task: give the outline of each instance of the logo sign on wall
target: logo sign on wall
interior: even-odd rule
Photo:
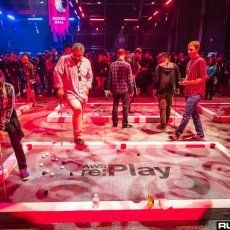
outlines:
[[[49,20],[49,25],[51,26],[51,30],[53,34],[53,40],[57,42],[57,41],[61,41],[65,39],[65,36],[68,31],[69,23],[69,7],[68,0],[48,0]]]

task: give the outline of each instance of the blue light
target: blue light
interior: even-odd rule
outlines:
[[[8,13],[7,18],[11,20],[15,20],[15,17],[11,15],[9,15]]]
[[[3,14],[1,10],[0,13],[1,16]]]
[[[44,19],[42,18],[36,17],[38,18],[27,18],[28,21],[42,21]]]
[[[76,18],[71,18],[73,17],[69,18],[70,21],[74,21],[75,19]]]
[[[44,2],[45,1],[41,0],[40,3],[43,4]]]

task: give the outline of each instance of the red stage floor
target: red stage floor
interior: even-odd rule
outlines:
[[[186,201],[180,208],[190,205],[188,200],[200,200],[201,207],[203,200],[212,201],[214,205],[209,204],[207,209],[212,209],[229,204],[229,168],[230,124],[213,123],[205,116],[201,115],[205,133],[205,142],[200,143],[188,142],[178,142],[177,144],[168,142],[168,135],[175,130],[174,124],[167,127],[166,131],[161,131],[158,127],[159,123],[134,123],[132,129],[112,128],[110,123],[84,123],[84,136],[89,147],[80,151],[74,149],[72,141],[72,130],[71,123],[66,122],[61,124],[53,122],[47,123],[46,118],[57,108],[58,100],[54,98],[50,99],[40,98],[37,106],[24,111],[20,118],[22,127],[25,133],[24,144],[26,150],[30,143],[33,149],[27,152],[28,165],[31,175],[31,180],[22,183],[16,171],[12,170],[16,160],[12,158],[7,159],[12,152],[7,135],[3,138],[2,150],[8,170],[5,175],[11,174],[6,178],[7,197],[20,206],[21,202],[28,202],[40,205],[56,201],[59,208],[62,202],[77,202],[75,208],[80,207],[78,202],[90,202],[86,205],[91,205],[91,198],[93,193],[98,193],[103,207],[106,209],[108,201],[118,202],[114,204],[119,206],[119,202],[140,202],[136,209],[140,211],[145,203],[148,192],[148,188],[151,183],[155,185],[154,193],[158,204],[155,208],[160,209],[158,201],[162,199],[177,205],[177,201]],[[112,109],[99,104],[104,100],[90,99],[90,103],[100,103],[88,107],[89,111],[96,108],[107,113]],[[184,98],[177,98],[176,105],[174,102],[173,109],[180,114],[183,114]],[[195,134],[193,124],[190,122],[184,134],[185,140]],[[137,103],[152,103],[151,98],[138,98]],[[2,212],[13,210],[17,206],[5,205],[6,210],[1,206]],[[228,103],[230,99],[218,99],[217,103],[221,102]],[[141,105],[137,105],[137,110],[145,115]],[[221,151],[214,149],[212,143],[216,143]],[[62,161],[67,161],[65,167],[61,170]],[[50,170],[45,176],[41,173],[46,169]],[[132,210],[136,207],[127,205],[126,209]],[[152,113],[157,116],[157,108]],[[179,120],[175,120],[175,125],[179,125]],[[44,195],[44,190],[48,190],[48,194]],[[52,171],[55,177],[49,176]],[[59,144],[64,140],[62,148]],[[140,220],[140,215],[134,220]],[[53,157],[59,160],[52,161]],[[44,166],[39,166],[42,161]],[[126,144],[126,150],[122,144]],[[151,116],[151,111],[147,111]],[[4,202],[3,195],[1,201]],[[47,209],[52,206],[47,205]],[[157,220],[156,215],[153,219]],[[144,106],[153,106],[149,104]],[[109,210],[113,210],[112,206]]]

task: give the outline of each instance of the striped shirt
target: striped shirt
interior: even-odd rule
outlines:
[[[10,119],[12,114],[13,108],[15,104],[15,96],[14,89],[13,85],[12,85],[8,83],[3,83],[1,87],[0,85],[0,122],[0,130],[4,130],[5,129],[5,125],[10,122]]]
[[[129,93],[130,95],[133,91],[133,83],[132,74],[131,65],[123,60],[118,60],[114,62],[110,65],[109,71],[109,75],[107,85],[107,89],[111,91],[114,94],[124,94]]]
[[[186,78],[188,81],[193,80],[197,80],[195,79],[201,78],[202,80],[200,83],[188,85],[185,85],[185,89],[184,94],[186,96],[192,96],[198,94],[199,94],[202,96],[204,96],[205,92],[205,84],[207,77],[207,66],[206,62],[203,58],[198,55],[196,58],[190,60],[187,66],[186,73]]]
[[[91,65],[89,60],[84,57],[82,59],[79,63],[76,64],[73,59],[71,54],[69,55],[61,56],[57,63],[54,70],[54,86],[57,88],[63,87],[65,92],[66,93],[70,93],[75,96],[78,100],[82,102],[86,102],[88,100],[87,89],[88,88],[90,89],[92,84],[93,76]]]

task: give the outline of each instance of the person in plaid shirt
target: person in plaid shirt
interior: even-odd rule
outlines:
[[[112,116],[113,126],[117,128],[118,122],[118,108],[120,98],[122,100],[123,112],[122,128],[130,128],[133,126],[129,124],[128,123],[128,119],[129,105],[130,95],[133,95],[133,83],[131,66],[129,63],[125,62],[125,51],[124,49],[120,49],[117,51],[117,55],[118,59],[110,65],[108,80],[107,85],[107,90],[108,90],[112,93],[113,97],[113,107]]]
[[[186,105],[182,120],[180,124],[177,128],[174,134],[170,136],[170,139],[174,141],[179,139],[180,136],[183,132],[189,122],[191,115],[194,123],[197,135],[191,139],[196,140],[204,140],[204,133],[201,122],[197,107],[199,102],[205,93],[205,85],[207,77],[207,65],[205,60],[198,54],[200,47],[199,41],[191,41],[188,45],[188,54],[191,59],[187,65],[186,74],[186,78],[182,81],[179,84],[185,87],[184,93],[186,101]]]
[[[27,167],[25,155],[21,144],[20,142],[24,135],[21,129],[20,123],[19,123],[16,112],[14,108],[15,100],[15,96],[14,89],[13,85],[4,82],[4,75],[0,70],[0,143],[2,142],[3,132],[7,132],[9,136],[11,143],[15,153],[18,165],[20,172],[21,179],[24,181],[29,179],[31,177],[30,176],[27,170]]]

